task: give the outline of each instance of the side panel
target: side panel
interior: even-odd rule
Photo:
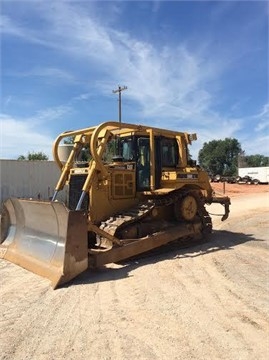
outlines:
[[[98,178],[97,175],[94,180],[93,185],[90,191],[90,196],[89,217],[91,222],[97,224],[121,211],[129,208],[138,203],[138,199],[136,196],[136,192],[135,169],[125,169],[113,168],[109,170],[109,179]]]
[[[135,184],[135,171],[133,170],[123,170],[121,171],[117,170],[113,170],[111,176],[111,191],[112,199],[119,199],[134,198],[136,193]]]

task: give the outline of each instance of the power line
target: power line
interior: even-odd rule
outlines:
[[[123,86],[122,88],[119,84],[118,89],[114,90],[111,91],[114,93],[118,93],[119,95],[119,100],[118,98],[119,106],[119,123],[121,123],[121,92],[127,89],[127,86]]]

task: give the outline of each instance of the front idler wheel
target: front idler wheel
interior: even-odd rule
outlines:
[[[198,210],[198,206],[197,201],[195,197],[191,195],[187,195],[180,201],[175,204],[175,216],[177,220],[193,221],[196,216]]]

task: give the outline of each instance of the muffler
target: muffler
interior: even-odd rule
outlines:
[[[87,220],[87,215],[82,211],[71,211],[63,204],[59,202],[47,202],[10,198],[4,202],[1,215],[0,257],[18,265],[30,271],[49,279],[54,289],[58,286],[67,282],[88,268]]]

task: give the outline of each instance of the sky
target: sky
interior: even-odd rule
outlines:
[[[1,40],[1,60],[0,159],[16,159],[21,155],[27,156],[29,152],[44,152],[52,160],[52,143],[61,132],[94,126],[106,121],[118,121],[118,95],[112,92],[120,86],[128,87],[122,93],[122,122],[141,124],[184,132],[197,133],[198,139],[190,148],[191,158],[196,159],[205,142],[236,137],[247,155],[261,154],[269,156],[268,45],[268,1],[96,1],[1,0],[0,22]]]

